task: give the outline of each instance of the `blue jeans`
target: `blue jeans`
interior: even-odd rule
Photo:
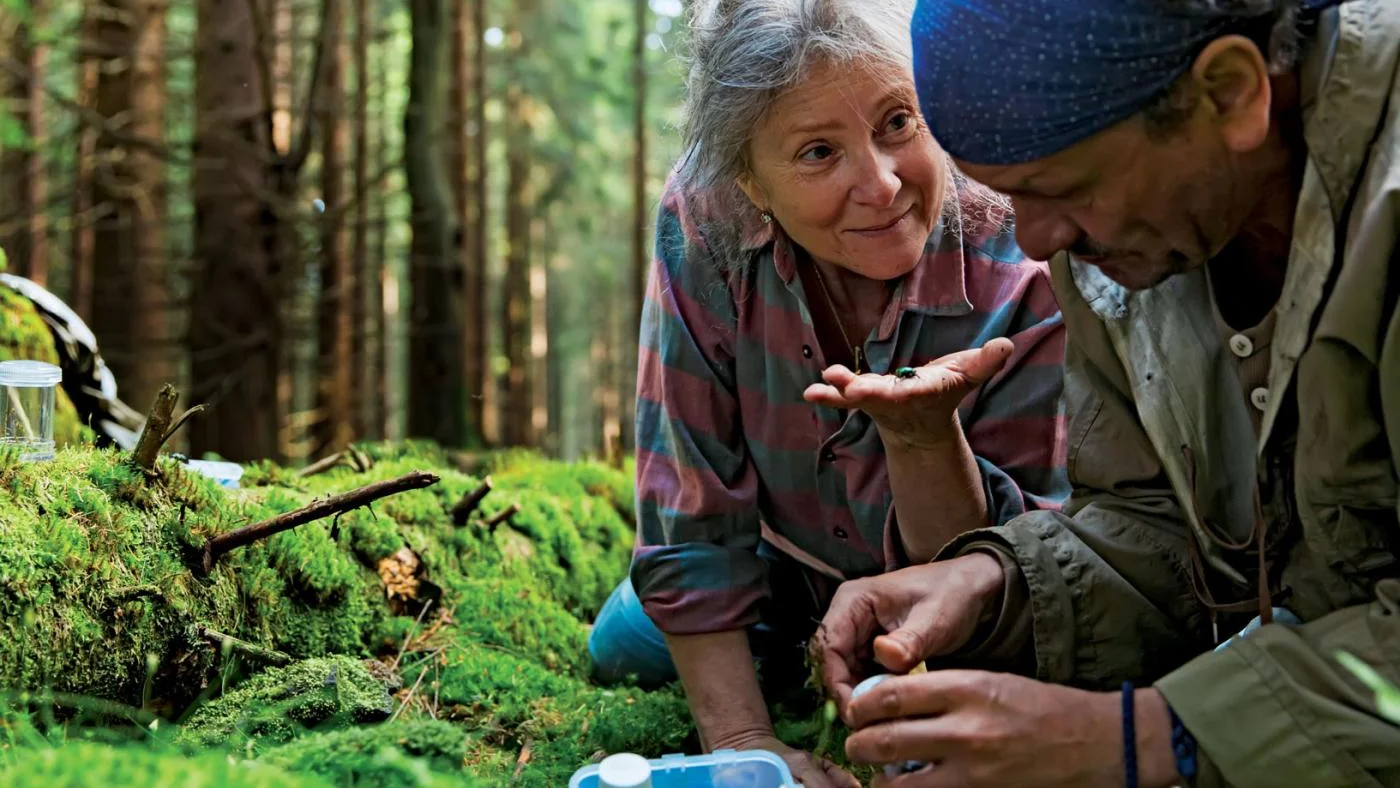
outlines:
[[[835,591],[836,582],[810,570],[765,543],[761,543],[757,554],[767,562],[771,596],[760,608],[760,621],[749,629],[749,639],[766,691],[783,691],[802,684],[808,676],[805,667],[806,644],[815,631]],[[625,578],[610,595],[595,622],[589,638],[594,680],[604,685],[621,684],[634,677],[638,686],[653,689],[677,680],[677,673],[663,634],[645,612],[629,578]]]

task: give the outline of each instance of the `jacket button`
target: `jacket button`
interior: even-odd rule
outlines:
[[[833,534],[839,539],[845,540],[848,536],[847,532],[841,527],[838,526],[833,529]]]
[[[810,359],[813,356],[811,347],[808,345],[802,345],[802,355],[806,358]]]
[[[1235,334],[1230,338],[1228,343],[1231,350],[1235,355],[1241,358],[1248,358],[1254,351],[1254,346],[1251,340],[1243,334]]]
[[[1252,405],[1258,410],[1262,412],[1266,410],[1269,402],[1269,393],[1266,388],[1261,387],[1253,389],[1250,393],[1250,400]]]

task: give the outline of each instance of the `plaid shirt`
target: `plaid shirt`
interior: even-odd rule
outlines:
[[[673,186],[662,199],[656,231],[656,250],[642,315],[637,400],[637,539],[631,577],[647,613],[663,631],[679,635],[742,629],[756,622],[760,603],[769,595],[764,561],[755,554],[761,538],[824,575],[845,579],[891,570],[904,564],[881,440],[872,418],[857,409],[846,413],[804,402],[803,392],[827,366],[811,322],[792,244],[775,226],[749,234],[750,264],[735,272],[722,271],[710,258],[697,224],[699,200]],[[1064,329],[1045,264],[1024,259],[1004,218],[981,209],[935,227],[919,265],[901,282],[864,350],[871,371],[919,365],[1004,335],[1014,340],[1016,351],[1004,370],[961,404],[961,424],[981,470],[991,524],[1000,524],[1029,509],[1057,507],[1069,491],[1064,465],[1066,434],[1061,402]],[[977,186],[961,183],[959,195],[967,205]],[[905,511],[905,529],[918,518]]]

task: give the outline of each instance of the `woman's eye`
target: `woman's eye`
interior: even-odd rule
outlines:
[[[909,127],[912,122],[912,118],[909,112],[899,112],[890,118],[887,124],[887,129],[891,131],[901,131]]]
[[[835,152],[830,146],[824,145],[815,145],[802,152],[800,158],[805,161],[821,161],[830,157]]]

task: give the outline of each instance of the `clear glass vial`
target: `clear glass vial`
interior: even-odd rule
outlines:
[[[54,457],[53,426],[57,389],[62,379],[62,371],[58,366],[40,361],[18,360],[0,362],[0,421],[3,425],[3,433],[0,437],[0,445],[17,448],[21,461],[48,461]]]

